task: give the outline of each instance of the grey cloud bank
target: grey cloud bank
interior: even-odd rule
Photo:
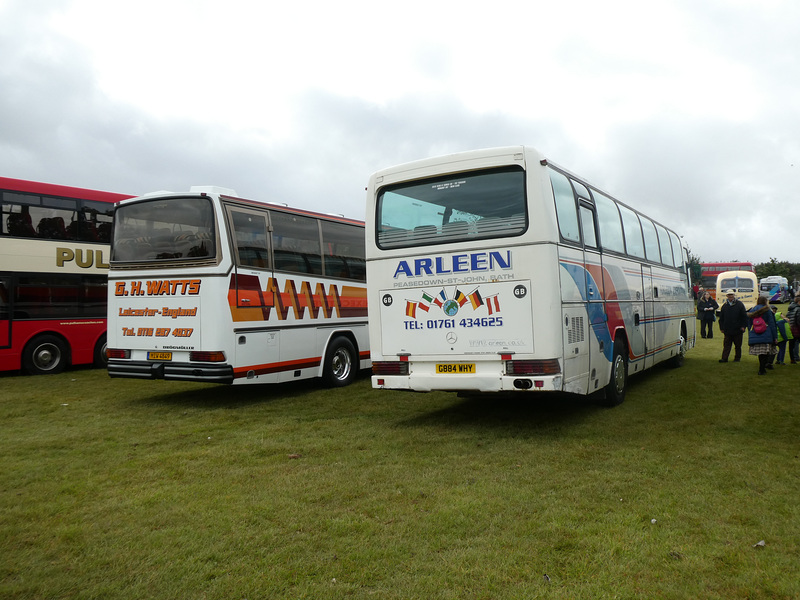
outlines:
[[[335,50],[337,23],[331,23],[330,36],[306,36],[300,13],[285,13],[286,50],[281,55],[237,52],[236,32],[187,35],[185,41],[215,44],[226,60],[251,75],[240,85],[214,86],[224,76],[219,64],[210,64],[203,80],[173,88],[162,83],[169,74],[131,73],[130,89],[111,83],[97,56],[125,48],[95,46],[85,35],[72,37],[55,25],[61,15],[95,6],[93,2],[66,1],[46,3],[0,2],[0,90],[0,175],[135,194],[209,184],[234,188],[241,196],[364,218],[364,188],[370,172],[389,165],[462,150],[522,143],[532,145],[558,163],[682,234],[693,253],[705,260],[800,261],[793,238],[800,212],[795,192],[800,182],[797,58],[800,54],[800,8],[789,2],[770,2],[757,6],[734,2],[670,3],[663,25],[635,12],[636,3],[611,2],[606,10],[624,12],[629,23],[608,40],[602,23],[580,25],[593,36],[548,33],[541,45],[535,36],[522,42],[506,39],[496,16],[460,15],[460,28],[424,31],[410,41],[405,60],[388,50],[380,70],[330,59],[323,72],[299,57],[292,81],[286,64],[274,78],[271,62],[291,63],[298,48],[310,46],[320,60]],[[557,29],[561,15],[536,3],[519,5],[520,15],[545,19]],[[136,51],[145,43],[140,32],[125,30],[125,16],[120,14],[118,44]],[[385,14],[384,44],[399,44],[405,31]],[[177,3],[189,11],[219,11],[226,5],[217,2]],[[385,47],[372,38],[359,51],[380,56]],[[360,82],[351,91],[326,83],[338,78]],[[258,3],[234,2],[239,13],[259,10]],[[484,54],[463,53],[480,38]],[[182,68],[166,55],[164,69]],[[154,111],[160,96],[170,108]],[[643,28],[653,30],[651,49]],[[342,20],[360,14],[342,10]]]

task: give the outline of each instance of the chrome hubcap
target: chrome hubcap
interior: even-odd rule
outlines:
[[[332,361],[332,371],[337,380],[341,380],[346,379],[350,374],[352,366],[350,357],[347,351],[340,349],[334,354]]]

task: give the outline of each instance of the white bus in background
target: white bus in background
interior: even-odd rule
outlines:
[[[768,276],[759,280],[759,294],[768,298],[770,303],[782,303],[787,302],[791,299],[789,292],[789,283],[787,277],[777,276]]]
[[[605,404],[616,405],[624,399],[629,373],[640,372],[665,360],[680,366],[686,350],[695,344],[695,310],[687,266],[687,255],[677,234],[552,163],[534,150],[521,146],[468,152],[418,161],[379,171],[370,177],[367,196],[367,266],[373,370],[372,384],[377,388],[424,391],[435,390],[494,392],[564,391],[584,395],[602,391]]]
[[[758,285],[758,280],[756,274],[750,271],[733,270],[720,273],[717,278],[716,293],[720,306],[725,300],[727,291],[732,290],[739,301],[740,299],[748,310],[756,305],[759,296]]]
[[[108,367],[109,376],[225,383],[269,383],[321,377],[332,387],[350,384],[359,369],[369,365],[363,222],[237,198],[234,191],[208,187],[193,187],[189,193],[158,193],[121,202],[116,211],[109,272]]]

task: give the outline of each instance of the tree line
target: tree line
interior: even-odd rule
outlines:
[[[787,261],[779,261],[775,258],[770,258],[769,262],[762,263],[754,265],[756,274],[759,279],[770,276],[782,276],[787,278],[790,286],[794,280],[800,281],[800,263],[791,263]]]

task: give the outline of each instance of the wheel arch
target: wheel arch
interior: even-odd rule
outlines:
[[[334,341],[339,337],[344,337],[352,343],[356,353],[356,359],[358,360],[360,353],[357,337],[352,330],[346,329],[332,329],[327,337],[322,351],[318,373],[318,376],[323,376],[325,368],[325,359]],[[358,363],[355,368],[359,368]]]
[[[615,344],[619,340],[624,343],[626,350],[628,360],[630,360],[630,345],[627,332],[623,326],[619,326],[614,330],[611,342],[612,352]]]

